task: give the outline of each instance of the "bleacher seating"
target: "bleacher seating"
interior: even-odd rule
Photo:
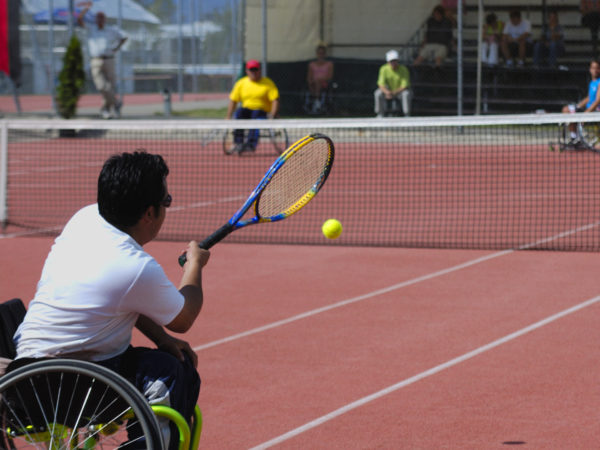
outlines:
[[[559,11],[559,20],[565,31],[566,54],[558,59],[562,68],[534,68],[530,58],[524,68],[505,68],[502,61],[496,68],[482,67],[481,114],[530,113],[543,109],[548,112],[559,112],[564,104],[574,102],[585,96],[589,79],[588,69],[592,49],[589,30],[581,25],[581,15],[579,11],[579,0],[547,0],[545,7]],[[426,65],[415,67],[411,65],[417,52],[419,39],[411,39],[410,43],[403,44],[402,53],[409,56],[402,63],[410,67],[414,94],[412,112],[414,116],[451,115],[457,114],[457,67],[456,54],[452,54],[441,69],[436,70]],[[384,61],[375,54],[372,60],[342,58],[334,58],[336,88],[334,116],[373,117],[373,92],[376,88],[377,72]],[[475,112],[477,77],[477,0],[466,0],[466,12],[463,18],[463,114],[471,114]],[[280,88],[282,99],[281,114],[290,117],[306,115],[302,110],[307,61],[289,63],[269,63],[268,72]],[[542,31],[543,6],[541,0],[530,0],[527,4],[515,5],[503,0],[491,0],[485,3],[485,13],[494,12],[504,22],[508,21],[509,10],[518,7],[524,17],[532,23],[532,38],[537,39]]]
[[[563,0],[559,3],[548,0],[545,8],[558,10],[560,22],[565,31],[566,54],[559,59],[560,68],[533,68],[530,59],[524,68],[506,68],[501,64],[496,68],[483,67],[482,72],[482,98],[481,113],[506,113],[533,112],[541,109],[551,112],[558,112],[565,103],[574,101],[584,96],[588,78],[588,68],[591,55],[590,31],[582,26],[578,0]],[[413,111],[418,115],[456,114],[457,108],[457,73],[456,58],[454,54],[442,69],[437,71],[427,67],[413,68],[413,87],[415,92]],[[478,12],[477,2],[467,0],[463,22],[463,113],[474,113],[476,96]],[[543,7],[542,2],[532,0],[527,4],[516,5],[498,0],[494,3],[486,3],[484,15],[493,11],[503,23],[508,21],[509,10],[519,8],[523,17],[532,23],[532,39],[538,39],[543,29]]]

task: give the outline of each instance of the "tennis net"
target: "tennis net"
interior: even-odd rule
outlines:
[[[170,168],[168,183],[173,202],[159,238],[166,240],[200,240],[225,222],[241,205],[283,147],[307,134],[320,132],[331,137],[336,147],[335,162],[329,179],[313,203],[283,222],[246,228],[228,236],[224,242],[276,243],[481,249],[544,249],[598,251],[600,247],[600,154],[593,149],[596,114],[575,114],[567,118],[583,123],[589,147],[565,145],[565,114],[540,115],[383,119],[235,121],[237,129],[259,128],[261,137],[257,151],[226,155],[231,148],[231,121],[180,121],[0,120],[0,216],[4,233],[57,233],[76,210],[95,201],[97,177],[103,162],[112,154],[139,149],[162,154]],[[334,241],[324,239],[319,227],[327,218],[337,218],[344,226],[343,236]],[[66,137],[63,130],[71,130],[75,137]]]

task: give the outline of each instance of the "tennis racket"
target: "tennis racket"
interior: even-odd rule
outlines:
[[[334,144],[330,138],[322,134],[312,134],[302,138],[293,144],[273,163],[257,186],[242,206],[225,224],[204,240],[198,245],[204,249],[209,249],[235,230],[258,223],[274,222],[285,219],[303,208],[319,191],[323,186],[330,172],[334,159]],[[252,206],[254,210],[254,217],[242,220],[243,216],[249,211]],[[186,261],[185,252],[179,258],[179,263],[182,267]]]

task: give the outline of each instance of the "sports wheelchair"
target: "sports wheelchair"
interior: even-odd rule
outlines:
[[[9,365],[9,372],[0,377],[0,449],[102,449],[109,448],[162,450],[164,446],[157,416],[165,417],[174,423],[179,431],[179,450],[197,449],[202,429],[202,417],[200,409],[196,406],[191,425],[174,409],[161,405],[150,405],[145,398],[132,384],[116,373],[99,365],[84,361],[67,359],[44,359],[29,363],[20,359]],[[5,363],[16,356],[11,337],[25,314],[25,308],[19,298],[0,304],[1,348]]]
[[[580,122],[575,124],[563,123],[558,124],[558,141],[549,143],[550,151],[558,150],[559,152],[568,151],[583,151],[587,150],[593,152],[600,153],[600,124],[591,122],[583,123]],[[575,129],[576,138],[571,137],[571,130],[574,125]]]
[[[304,96],[303,110],[307,115],[318,116],[328,116],[334,114],[335,110],[335,92],[338,87],[338,83],[331,81],[321,92],[319,98],[314,98],[308,90],[304,92],[303,98]]]
[[[272,149],[278,154],[282,153],[289,147],[289,139],[287,131],[283,128],[273,129],[267,129],[261,128],[259,131],[259,140],[257,149],[267,142],[271,145]],[[226,130],[222,137],[223,151],[226,155],[231,155],[235,153],[235,147],[234,136],[235,130]],[[242,130],[246,133],[250,130]]]

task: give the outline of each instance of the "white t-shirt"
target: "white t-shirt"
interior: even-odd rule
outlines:
[[[529,21],[525,19],[521,19],[520,23],[517,25],[512,24],[510,20],[506,23],[502,34],[508,35],[515,39],[525,33],[531,33],[531,25]]]
[[[114,56],[114,50],[125,36],[118,28],[106,25],[100,30],[97,25],[87,25],[87,34],[89,55],[91,58],[100,57],[109,57]]]
[[[132,330],[140,313],[161,325],[169,324],[183,308],[184,299],[180,292],[169,280],[160,265],[130,236],[105,221],[99,214],[98,205],[94,204],[83,208],[72,217],[56,240],[46,260],[34,299],[30,303],[25,319],[15,334],[18,357],[37,357],[60,356],[99,361],[113,357],[125,351],[130,343]]]

